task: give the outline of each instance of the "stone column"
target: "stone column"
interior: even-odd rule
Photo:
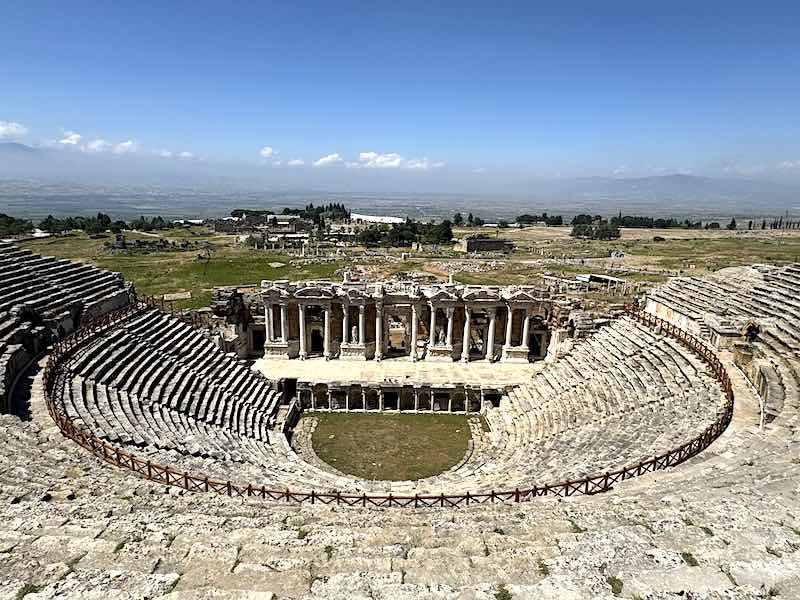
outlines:
[[[331,328],[330,326],[331,306],[327,304],[324,308],[324,322],[323,345],[323,355],[326,360],[329,360],[331,356],[330,348]]]
[[[284,343],[288,343],[289,336],[288,327],[288,304],[281,304],[281,341]]]
[[[489,315],[489,322],[485,356],[490,362],[494,362],[495,358],[494,351],[495,329],[496,325],[496,308],[492,308],[488,309]]]
[[[273,306],[272,302],[268,302],[270,303],[265,304],[265,319],[267,334],[266,338],[267,342],[271,342],[275,339],[274,332],[274,315]]]
[[[419,410],[419,389],[415,387],[414,390],[414,412],[418,412]]]
[[[342,335],[342,343],[346,344],[349,343],[349,306],[343,303],[342,306],[343,311],[342,328],[343,328]]]
[[[436,331],[435,333],[436,321],[436,307],[431,304],[430,306],[431,310],[430,315],[430,320],[428,342],[428,346],[431,347],[435,344],[435,339]]]
[[[526,311],[523,323],[523,331],[521,343],[521,346],[527,348],[529,347],[530,318],[526,309]]]
[[[453,398],[453,389],[449,390],[448,399],[448,412],[451,413],[453,412],[453,406],[452,408]]]
[[[454,307],[447,307],[447,316],[448,320],[446,342],[447,346],[452,346],[453,322],[454,311]]]
[[[379,362],[383,356],[383,308],[381,304],[376,304],[375,342],[375,359]]]
[[[506,326],[505,341],[504,348],[510,348],[511,346],[512,335],[513,315],[513,309],[509,304],[507,312],[507,319]]]
[[[469,353],[471,321],[471,313],[470,308],[465,305],[464,309],[465,313],[465,319],[462,340],[462,345],[461,362],[469,362]]]
[[[358,342],[360,345],[364,345],[366,341],[366,325],[365,321],[366,305],[359,305],[359,337]]]
[[[411,353],[410,353],[412,361],[417,361],[418,323],[417,305],[412,302],[411,310],[412,308],[411,315],[412,322],[411,325]]]
[[[377,392],[378,394],[378,407],[379,411],[383,412],[384,408],[384,401],[383,392],[382,388],[378,388]]]
[[[305,311],[305,304],[298,304],[299,324],[299,355],[302,360],[307,359],[306,342],[306,334]]]
[[[348,413],[350,410],[350,388],[345,389],[345,409]]]

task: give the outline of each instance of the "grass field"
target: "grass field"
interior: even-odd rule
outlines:
[[[290,265],[290,257],[247,249],[236,244],[232,236],[216,235],[199,226],[190,230],[179,229],[163,232],[159,235],[126,233],[126,239],[156,239],[160,237],[178,242],[185,240],[211,243],[215,249],[208,264],[197,259],[200,249],[181,252],[163,252],[150,254],[114,255],[107,252],[103,245],[114,237],[93,239],[81,233],[64,237],[48,238],[24,242],[22,246],[34,252],[58,257],[88,261],[101,268],[119,272],[128,280],[134,283],[138,293],[152,295],[188,291],[192,293],[192,300],[174,303],[177,308],[197,308],[209,305],[214,287],[230,285],[259,284],[262,279],[290,279],[295,280],[333,277],[336,270],[343,265],[339,262],[294,266]],[[285,263],[283,267],[270,267],[273,262]]]
[[[464,415],[405,415],[338,413],[312,413],[320,420],[312,436],[313,449],[319,458],[344,473],[367,479],[399,481],[420,479],[441,473],[461,461],[466,453],[470,436],[469,423]]]
[[[727,231],[622,229],[622,239],[607,242],[578,240],[569,237],[570,227],[502,229],[499,236],[516,240],[519,248],[497,268],[487,272],[459,272],[454,279],[460,283],[505,285],[538,284],[544,272],[568,277],[587,272],[604,273],[610,267],[660,273],[656,275],[630,272],[623,276],[630,281],[660,282],[668,275],[682,272],[699,275],[725,267],[761,263],[781,264],[800,261],[800,231]],[[214,233],[204,226],[150,233],[125,232],[127,240],[163,238],[174,242],[195,241],[197,248],[184,252],[172,251],[149,254],[111,254],[104,248],[113,236],[93,239],[82,233],[22,242],[22,246],[38,253],[91,262],[99,267],[120,272],[143,294],[191,292],[193,299],[175,303],[177,308],[196,308],[208,306],[215,286],[258,284],[263,279],[291,279],[335,278],[335,271],[345,265],[346,260],[294,266],[288,256],[251,250],[238,245],[235,236]],[[416,257],[401,263],[375,264],[375,275],[387,277],[401,271],[426,271],[445,282],[448,276],[437,264],[453,259],[464,259],[462,255],[445,250],[439,257]],[[210,243],[214,250],[209,263],[198,259],[200,247]],[[562,261],[541,261],[547,259],[583,259],[584,264],[566,264]],[[607,257],[612,250],[622,250],[624,258],[611,260]],[[478,233],[473,229],[458,229],[456,235]],[[499,230],[484,228],[481,232],[494,236]],[[388,249],[389,254],[398,255],[408,249]],[[274,262],[285,263],[282,267],[271,267]],[[357,253],[349,261],[359,262]]]

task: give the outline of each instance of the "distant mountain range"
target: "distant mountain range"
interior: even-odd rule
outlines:
[[[404,214],[414,217],[448,215],[455,210],[475,212],[488,218],[507,218],[526,212],[546,210],[551,213],[568,215],[584,212],[607,215],[622,211],[628,214],[687,217],[800,214],[800,187],[768,181],[742,178],[719,178],[681,174],[641,177],[587,177],[525,180],[519,179],[501,183],[503,192],[475,190],[468,175],[460,176],[456,171],[448,173],[450,187],[446,187],[432,175],[416,185],[430,184],[430,192],[400,192],[403,173],[359,173],[364,179],[355,179],[344,185],[341,180],[319,178],[333,175],[336,170],[279,170],[250,165],[214,164],[192,161],[165,160],[144,156],[97,156],[17,143],[1,143],[0,148],[0,204],[19,205],[20,194],[30,200],[40,198],[39,211],[48,210],[46,198],[54,198],[54,187],[67,193],[78,191],[93,197],[92,205],[102,204],[104,195],[110,203],[123,191],[133,210],[145,204],[146,193],[130,193],[133,188],[148,188],[165,198],[174,197],[177,189],[218,196],[222,212],[242,206],[241,199],[248,198],[251,205],[259,196],[267,206],[291,198],[299,202],[334,199],[361,210],[373,209],[382,214]],[[26,181],[24,193],[17,185],[1,185],[11,181]],[[167,203],[163,212],[185,211]],[[395,184],[381,192],[383,183]],[[340,177],[352,176],[339,169]]]
[[[32,156],[42,153],[39,149],[19,143],[13,142],[9,142],[5,143],[0,143],[0,158],[6,157],[25,156]]]

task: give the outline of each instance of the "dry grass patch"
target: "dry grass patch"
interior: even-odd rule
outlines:
[[[318,457],[342,472],[365,479],[398,481],[405,480],[415,480],[435,475],[447,470],[461,461],[466,453],[470,436],[469,423],[464,415],[365,414],[351,413],[312,413],[320,420],[312,436],[313,448]]]

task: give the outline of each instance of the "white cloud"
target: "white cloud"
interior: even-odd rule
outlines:
[[[397,168],[401,167],[404,161],[403,157],[396,153],[389,153],[381,154],[374,152],[360,152],[357,164],[365,168]]]
[[[192,159],[196,157],[193,153],[187,151],[183,151],[178,154],[178,157],[182,159]]]
[[[98,153],[106,151],[110,148],[111,144],[105,140],[98,138],[89,143],[82,148],[85,151],[94,153]]]
[[[264,146],[259,152],[260,156],[266,159],[268,159],[272,157],[276,153],[273,148],[269,146]]]
[[[621,165],[612,171],[612,174],[615,176],[623,175],[629,173],[630,169],[627,165]]]
[[[298,167],[303,166],[305,165],[305,161],[301,159],[292,159],[288,161],[287,161],[286,165],[290,167]]]
[[[322,167],[329,166],[342,163],[344,161],[338,153],[333,153],[322,157],[312,164],[316,167]]]
[[[166,149],[162,149],[155,152],[156,155],[163,158],[170,158],[174,155],[173,154],[172,152]]]
[[[349,162],[345,163],[348,168],[395,169],[402,168],[412,170],[428,170],[443,167],[446,163],[439,161],[432,161],[427,158],[415,159],[406,159],[402,156],[396,153],[360,152],[357,162]]]
[[[65,131],[62,138],[57,143],[67,146],[77,146],[82,138],[82,136],[76,132],[72,131]]]
[[[482,174],[487,172],[487,169],[483,167],[480,167],[473,170],[473,173],[478,174]]]
[[[778,169],[800,169],[800,160],[787,160],[782,162],[778,164]]]
[[[420,170],[427,171],[427,170],[440,168],[445,166],[445,162],[441,161],[431,161],[427,158],[420,159],[413,159],[406,162],[405,167],[412,170]]]
[[[134,140],[128,140],[117,144],[113,146],[112,152],[115,154],[125,154],[137,152],[139,148],[138,142]]]
[[[9,121],[0,121],[0,140],[18,140],[27,134],[27,128],[17,122]]]
[[[283,161],[281,160],[277,160],[272,163],[273,168],[274,167],[279,167],[283,165]]]
[[[728,164],[723,167],[723,172],[729,174],[746,176],[750,176],[762,173],[766,168],[762,165],[746,165]]]

